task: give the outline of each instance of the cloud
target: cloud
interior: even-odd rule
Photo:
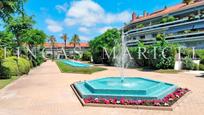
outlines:
[[[104,33],[105,32],[109,29],[110,29],[114,28],[111,26],[108,26],[100,28],[98,30],[100,34]]]
[[[88,28],[84,27],[81,27],[77,30],[80,32],[88,34],[90,31]]]
[[[92,38],[89,37],[80,35],[80,37],[79,35],[80,40],[84,41],[88,41]]]
[[[64,12],[66,12],[68,8],[68,4],[66,3],[62,4],[64,5],[56,5],[55,7],[58,11],[59,13]]]
[[[47,29],[51,32],[56,33],[56,32],[60,32],[64,29],[63,28],[60,23],[51,19],[46,19],[46,21],[45,21],[47,25]]]
[[[67,26],[79,25],[89,27],[94,26],[97,24],[108,24],[120,22],[126,22],[130,20],[131,15],[132,14],[127,11],[125,11],[118,13],[109,13],[104,10],[100,5],[95,2],[91,0],[84,0],[80,1],[76,1],[72,2],[72,3],[69,9],[67,10],[66,17],[65,21],[64,21]]]

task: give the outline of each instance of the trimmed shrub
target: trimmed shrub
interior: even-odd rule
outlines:
[[[4,68],[8,68],[9,72],[11,76],[18,76],[19,74],[18,66],[16,62],[18,60],[14,60],[14,58],[10,57],[5,59],[4,58],[2,65]]]
[[[30,70],[30,66],[31,68],[29,61],[23,58],[19,58],[18,62],[19,70],[19,71],[21,75],[24,74],[28,74]]]
[[[16,76],[26,74],[30,71],[30,66],[31,68],[29,61],[23,58],[16,59],[18,58],[14,56],[10,57],[9,57],[5,59],[4,60],[2,64],[3,67],[8,68],[9,72],[12,76]]]

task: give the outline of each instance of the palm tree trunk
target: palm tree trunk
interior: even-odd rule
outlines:
[[[64,47],[66,51],[66,40],[64,41],[65,43],[64,44],[65,46]]]
[[[54,52],[54,45],[52,45],[52,59],[53,61],[55,56],[53,55],[55,55]]]

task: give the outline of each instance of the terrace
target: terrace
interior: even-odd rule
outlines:
[[[133,109],[128,109],[100,107],[83,107],[80,103],[72,90],[69,86],[74,82],[79,81],[101,78],[101,76],[113,76],[119,73],[115,67],[104,67],[108,70],[88,75],[68,73],[61,73],[57,66],[55,62],[48,61],[37,68],[32,70],[29,75],[22,77],[2,90],[0,92],[0,114],[5,115],[9,113],[14,114],[22,114],[29,113],[34,115],[39,114],[53,115],[60,114],[84,114],[95,115],[95,113],[100,114],[114,113],[115,114],[127,114],[132,115],[136,113],[144,114],[148,115],[157,114],[167,115],[171,114],[178,115],[187,114],[189,113],[197,115],[202,115],[204,108],[204,101],[203,96],[204,89],[203,87],[204,81],[202,77],[195,77],[199,75],[189,74],[181,72],[177,74],[167,74],[151,72],[146,72],[133,69],[126,69],[127,76],[133,77],[135,75],[150,79],[173,83],[183,87],[188,87],[192,92],[180,103],[176,107],[173,111],[150,110],[146,110],[140,109],[141,110]]]

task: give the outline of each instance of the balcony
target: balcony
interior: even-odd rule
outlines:
[[[176,34],[169,36],[167,36],[166,39],[169,43],[182,43],[189,42],[200,41],[204,41],[204,31],[200,32],[197,32],[184,34],[180,34],[174,35]],[[150,44],[154,43],[156,42],[155,38],[150,38],[141,40],[140,41],[145,42],[143,43],[147,45]],[[137,45],[137,44],[139,40],[131,40],[126,42],[128,46],[133,46]]]
[[[195,16],[195,19],[189,20],[188,18],[177,20],[172,22],[162,23],[164,24],[159,24],[151,26],[143,27],[145,28],[135,29],[125,32],[129,35],[127,36],[131,35],[136,34],[141,34],[141,32],[143,33],[148,32],[161,30],[162,31],[168,30],[166,29],[173,27],[180,26],[188,24],[198,23],[200,22],[204,22],[204,16],[198,17],[200,16]]]

